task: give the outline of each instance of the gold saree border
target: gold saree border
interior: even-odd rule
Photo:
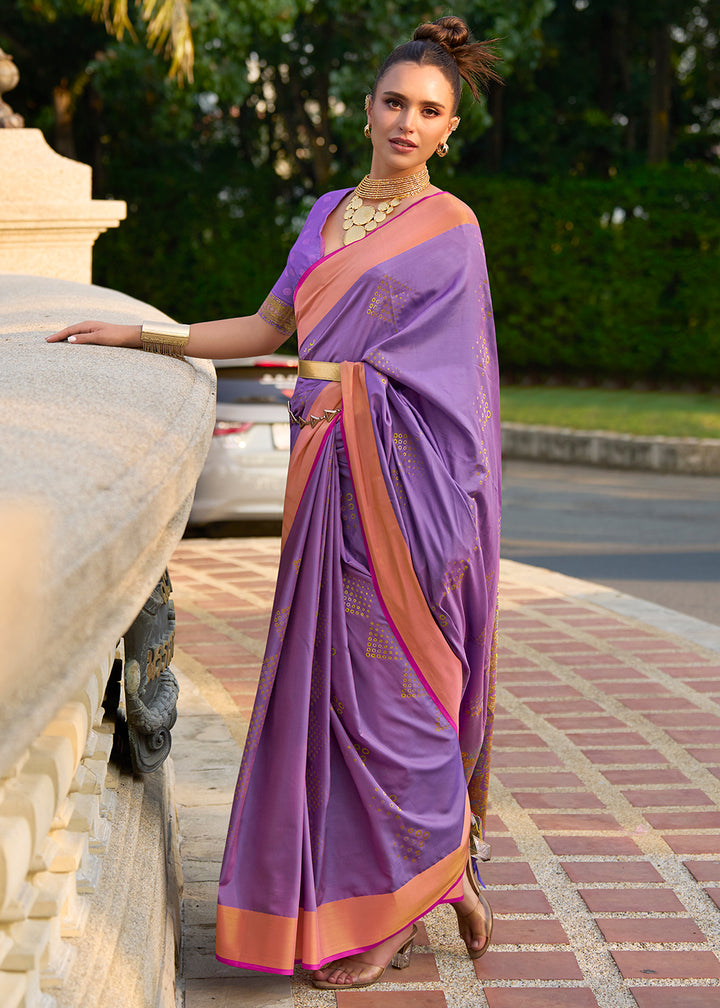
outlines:
[[[340,367],[343,405],[342,430],[373,575],[376,581],[381,603],[385,608],[399,636],[401,645],[407,645],[412,661],[434,698],[457,731],[462,690],[462,667],[435,620],[417,578],[409,548],[400,528],[388,494],[379,458],[366,384],[364,363],[345,362]]]
[[[266,298],[257,313],[263,320],[277,329],[286,337],[292,336],[296,328],[294,309],[292,304],[288,305],[271,292]]]
[[[439,902],[462,899],[462,878],[467,860],[470,823],[469,806],[467,802],[462,843],[460,847],[392,893],[353,897],[325,904],[315,911],[299,910],[297,918],[281,916],[219,905],[217,911],[217,933],[216,955],[223,961],[275,972],[291,973],[297,960],[307,968],[317,968],[335,958],[368,948],[381,942],[424,914]],[[387,933],[388,920],[393,920],[392,931]],[[428,893],[434,894],[428,906]]]

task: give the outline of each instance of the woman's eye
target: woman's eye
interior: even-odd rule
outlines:
[[[399,100],[391,98],[387,100],[386,104],[390,107],[400,107],[401,104]]]
[[[425,113],[431,116],[435,116],[439,115],[439,113],[437,109],[433,108],[426,108]]]

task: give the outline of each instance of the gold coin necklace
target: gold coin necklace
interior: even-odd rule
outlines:
[[[385,179],[371,179],[369,174],[359,183],[346,207],[343,224],[345,246],[363,238],[383,223],[386,219],[404,199],[421,193],[430,183],[429,173],[425,165],[420,170],[411,175]],[[365,204],[364,200],[381,201],[375,206]]]

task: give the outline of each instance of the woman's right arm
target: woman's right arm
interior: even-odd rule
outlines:
[[[189,339],[184,349],[185,356],[212,359],[259,356],[276,350],[287,338],[285,334],[262,318],[258,313],[254,315],[192,324],[189,328]],[[48,342],[67,341],[78,344],[82,343],[133,348],[141,348],[142,324],[124,325],[94,321],[86,321],[71,325],[47,338]]]

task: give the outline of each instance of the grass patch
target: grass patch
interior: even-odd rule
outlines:
[[[589,388],[502,386],[500,391],[501,413],[502,420],[529,424],[571,428],[581,430],[598,430],[647,436],[720,438],[720,398],[716,395]]]

